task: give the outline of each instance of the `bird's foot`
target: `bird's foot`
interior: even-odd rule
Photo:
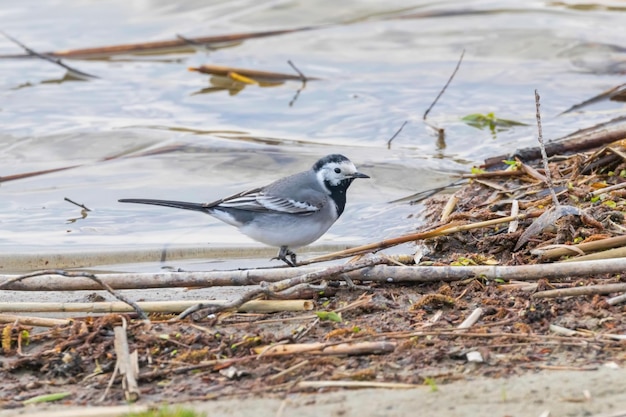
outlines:
[[[273,260],[281,260],[287,264],[288,266],[295,267],[297,266],[296,255],[293,251],[289,250],[287,246],[281,246],[279,252],[277,256],[273,258],[270,259]]]

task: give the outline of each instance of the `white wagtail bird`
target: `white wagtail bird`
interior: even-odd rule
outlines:
[[[266,186],[239,193],[210,203],[195,203],[165,200],[143,199],[122,199],[118,202],[156,205],[203,212],[239,229],[242,233],[261,243],[280,248],[278,255],[274,259],[279,259],[291,266],[296,266],[296,254],[291,250],[314,242],[319,238],[331,227],[344,211],[346,200],[346,192],[355,178],[369,178],[369,176],[359,172],[351,161],[343,155],[331,154],[320,159],[309,170],[282,178]]]

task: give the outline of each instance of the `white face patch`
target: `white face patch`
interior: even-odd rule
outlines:
[[[317,173],[317,177],[321,185],[326,187],[324,183],[327,182],[332,186],[337,186],[342,181],[349,178],[353,178],[353,175],[358,172],[353,163],[349,161],[345,161],[341,162],[330,162],[323,166]]]

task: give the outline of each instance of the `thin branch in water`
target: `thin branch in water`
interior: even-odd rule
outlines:
[[[408,122],[408,119],[406,122],[405,120],[399,129],[398,129],[388,141],[387,144],[389,150],[391,147],[391,143],[401,132],[405,126]]]
[[[299,70],[291,60],[288,60],[287,63],[297,72],[300,77],[302,84],[300,88],[299,88],[289,104],[289,107],[292,107],[295,103],[299,97],[300,93],[305,89],[308,79],[304,74],[304,73]]]
[[[199,42],[193,39],[185,37],[185,36],[178,34],[176,34],[176,38],[177,38],[183,41],[187,44],[210,51],[215,51],[216,49],[209,43],[205,43]]]
[[[66,197],[65,196],[64,200],[81,208],[88,212],[92,210],[88,208],[83,204],[80,204]]]
[[[626,87],[626,84],[621,84],[605,91],[591,98],[579,103],[572,106],[566,110],[559,114],[559,116],[573,111],[578,110],[583,107],[593,104],[606,99],[612,99],[614,95],[622,90]]]
[[[298,89],[295,94],[291,101],[289,103],[289,107],[293,107],[293,106],[299,97],[299,96],[301,92],[304,88],[305,87],[305,83],[303,82],[302,86],[299,88]]]
[[[148,320],[148,316],[146,314],[136,303],[117,292],[108,284],[93,274],[85,272],[75,271],[70,272],[62,270],[44,270],[18,276],[0,283],[0,291],[13,283],[21,281],[30,278],[45,275],[58,275],[68,277],[80,277],[87,278],[94,281],[119,300],[131,306],[142,320]]]
[[[465,48],[461,54],[461,55],[453,72],[444,86],[439,93],[435,99],[425,112],[422,119],[426,122],[427,116],[432,109],[446,90],[449,85],[455,76],[459,69],[465,53]]]
[[[297,72],[300,77],[300,79],[304,82],[308,81],[308,77],[305,76],[304,73],[299,70],[291,60],[288,60],[287,63]]]
[[[540,147],[545,174],[547,182],[555,207],[558,207],[560,204],[555,193],[550,171],[548,163],[548,157],[546,152],[545,145],[543,139],[541,119],[540,108],[540,97],[537,90],[535,88],[534,95],[535,93],[536,114],[538,133],[538,140]]]
[[[69,74],[79,79],[99,78],[99,77],[79,70],[69,66],[61,61],[62,60],[58,58],[54,58],[44,54],[35,51],[11,36],[1,30],[0,33],[8,39],[16,44],[26,51],[30,55],[32,55],[57,65],[69,71]]]

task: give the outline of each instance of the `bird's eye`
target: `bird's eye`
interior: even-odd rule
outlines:
[[[340,168],[336,168],[335,167],[334,172],[338,174],[341,173],[341,169]]]

